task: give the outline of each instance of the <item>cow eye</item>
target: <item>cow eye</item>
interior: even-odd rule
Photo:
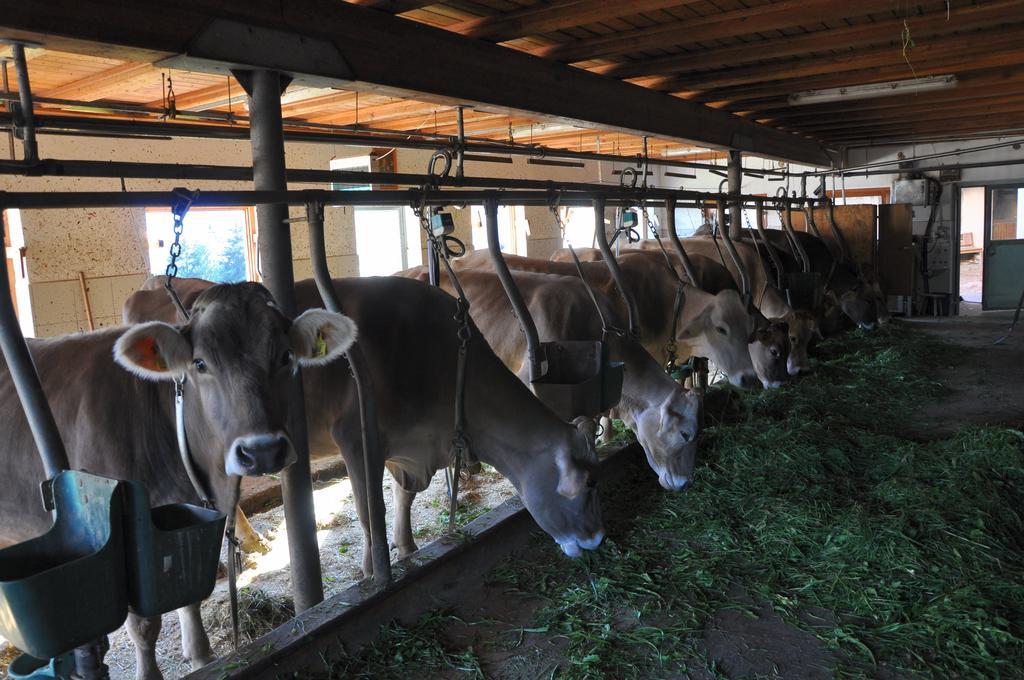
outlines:
[[[790,339],[791,343],[796,343],[798,340],[799,339],[795,336],[790,336]]]
[[[723,327],[717,327],[716,329],[718,333],[722,334],[723,335],[727,335],[727,329]]]
[[[769,349],[770,353],[773,357],[778,358],[780,354],[779,348],[773,347]]]
[[[294,359],[294,354],[292,350],[288,349],[283,354],[281,360],[282,365],[285,366],[291,365]]]
[[[198,373],[207,373],[208,369],[206,362],[202,358],[197,358],[193,360],[193,364]]]

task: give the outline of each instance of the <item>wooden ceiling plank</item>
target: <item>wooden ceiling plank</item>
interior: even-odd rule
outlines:
[[[953,63],[960,55],[972,56],[981,52],[993,52],[1019,49],[1024,35],[1024,23],[1002,28],[997,38],[983,32],[928,40],[921,39],[905,56],[898,47],[870,48],[833,55],[712,72],[661,79],[651,84],[654,89],[669,91],[714,89],[786,79],[791,80],[889,66],[905,68],[907,78],[913,78],[917,68],[933,62]]]
[[[933,62],[916,66],[912,74],[905,64],[888,67],[880,67],[815,78],[776,81],[740,87],[716,89],[698,92],[690,95],[693,101],[708,102],[726,101],[735,107],[741,100],[769,96],[785,96],[799,91],[851,86],[911,78],[915,72],[918,78],[929,75],[940,75],[952,72],[958,75],[970,71],[1020,65],[1024,62],[1024,50],[1010,48],[998,51],[990,51],[982,44],[972,56],[964,55],[948,59],[938,59]]]
[[[153,71],[152,65],[148,63],[127,62],[93,75],[66,83],[39,93],[40,96],[81,101],[94,101],[105,97],[111,93],[122,89],[125,81]]]
[[[633,78],[650,75],[688,72],[727,65],[732,66],[775,58],[792,57],[811,52],[821,52],[824,45],[831,49],[845,49],[900,42],[905,20],[916,41],[932,36],[954,32],[988,27],[1006,22],[1013,15],[1006,12],[1024,8],[1022,0],[1000,0],[989,4],[951,7],[948,18],[945,10],[906,18],[887,19],[873,23],[819,31],[800,36],[792,36],[723,48],[697,51],[653,59],[597,66],[590,69],[594,72],[621,78]]]
[[[416,10],[433,5],[438,4],[440,0],[345,0],[351,4],[373,9],[392,14],[399,14]]]
[[[567,28],[587,25],[621,17],[699,2],[704,0],[633,0],[627,3],[618,3],[605,0],[555,0],[545,4],[532,5],[515,11],[472,19],[444,26],[445,29],[475,38],[501,42],[541,33],[547,33]]]
[[[832,0],[781,0],[776,3],[718,13],[607,36],[602,36],[544,47],[532,51],[535,55],[566,62],[576,62],[594,58],[675,46],[696,40],[705,41],[720,38],[758,33],[805,24],[810,16],[820,20],[827,18],[839,18],[855,12],[857,16],[891,9],[893,2],[885,0],[859,0],[855,3],[836,2]]]
[[[830,156],[813,140],[774,130],[729,114],[534,57],[336,0],[165,0],[160,3],[120,3],[113,0],[49,0],[45,3],[13,4],[0,13],[0,27],[7,36],[36,39],[89,54],[188,54],[192,60],[207,58],[224,64],[243,59],[253,68],[280,68],[284,58],[291,73],[312,75],[339,87],[450,104],[461,103],[562,123],[591,125],[680,141],[696,141],[703,145],[737,148],[744,152],[820,164],[830,163]],[[261,42],[259,48],[218,38],[227,30],[240,31]],[[291,50],[284,56],[278,51],[300,39],[318,40],[319,50]],[[337,52],[337,58],[316,58]],[[572,96],[554,96],[568,91]]]

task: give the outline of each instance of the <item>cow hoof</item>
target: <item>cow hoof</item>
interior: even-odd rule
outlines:
[[[249,537],[241,543],[241,550],[246,553],[257,553],[262,555],[266,555],[271,551],[271,547],[268,541],[258,533],[254,533],[251,537]]]
[[[197,657],[194,659],[189,659],[191,670],[196,671],[213,662],[217,658],[211,653]]]

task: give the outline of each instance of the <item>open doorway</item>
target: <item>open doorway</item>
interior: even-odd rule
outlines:
[[[256,279],[256,264],[253,209],[249,207],[231,208],[192,208],[185,216],[183,233],[180,240],[182,251],[177,263],[179,278],[199,278],[222,283],[232,283]],[[152,274],[164,274],[169,260],[169,248],[174,239],[172,212],[168,209],[151,209],[146,211],[146,224],[149,247],[150,270]]]
[[[985,187],[961,187],[959,206],[960,235],[959,248],[959,295],[962,302],[971,305],[980,305],[982,301],[984,232],[985,218]],[[971,308],[962,308],[964,312]]]

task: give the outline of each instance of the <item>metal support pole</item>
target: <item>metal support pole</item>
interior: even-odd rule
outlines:
[[[37,144],[33,104],[24,45],[20,43],[12,43],[12,50],[19,90],[21,125],[21,135],[23,140],[24,160],[32,162],[37,161],[39,157]]]
[[[46,478],[51,479],[60,472],[69,468],[68,458],[51,410],[45,395],[26,342],[21,332],[14,308],[9,283],[6,257],[0,257],[0,344],[37,447],[42,460]]]
[[[0,69],[2,69],[2,79],[3,91],[5,95],[10,94],[8,70],[7,66],[10,61],[7,59],[0,59]],[[8,132],[9,158],[15,160],[15,139],[13,127]],[[9,112],[13,114],[16,106],[10,100],[5,100],[5,109]]]
[[[727,170],[728,188],[729,195],[739,195],[741,191],[742,179],[742,162],[741,151],[731,149],[728,153],[728,166]],[[729,237],[735,241],[741,241],[743,237],[742,206],[738,203],[731,203],[730,208],[730,218]]]
[[[464,177],[465,145],[464,108],[461,106],[457,106],[457,123],[458,145],[456,153],[456,177],[460,178]]]
[[[356,387],[359,405],[363,454],[364,475],[370,478],[371,465],[382,459],[378,418],[372,376],[358,339],[346,353]],[[323,205],[312,203],[306,206],[310,253],[315,282],[326,309],[336,313],[344,313],[333,285],[327,261],[325,242]],[[365,495],[371,536],[386,536],[385,509],[382,496],[372,492],[368,481]],[[386,541],[372,541],[370,547],[374,580],[382,584],[390,583],[391,578],[390,552]]]
[[[690,284],[699,287],[698,279],[695,273],[695,269],[686,252],[676,231],[676,217],[675,213],[676,203],[673,198],[666,199],[665,206],[667,217],[667,230],[671,241],[675,249],[681,260],[684,271],[689,280]]]
[[[518,289],[501,252],[498,230],[498,199],[494,197],[484,198],[485,218],[489,251],[492,263],[512,306],[526,340],[527,346],[527,356],[530,382],[537,380],[543,376],[541,350],[538,332],[529,310]]]
[[[317,542],[303,392],[301,378],[297,375],[289,387],[289,430],[297,455],[297,461],[282,472],[282,492],[287,523],[295,609],[298,614],[323,600],[319,550]],[[238,74],[249,95],[254,185],[255,189],[281,191],[286,189],[284,144],[281,109],[281,94],[288,80],[275,71],[258,70]],[[286,316],[294,318],[296,310],[290,229],[287,223],[288,211],[286,204],[258,204],[259,252],[263,281]]]
[[[595,227],[595,237],[603,258],[627,307],[628,315],[629,333],[635,337],[639,337],[640,330],[638,307],[635,298],[626,284],[621,270],[609,246],[605,229],[604,219],[606,202],[604,198],[599,197],[594,199]]]

